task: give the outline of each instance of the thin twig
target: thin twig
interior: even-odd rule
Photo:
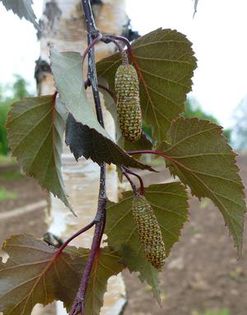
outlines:
[[[120,52],[122,53],[124,50],[124,48],[120,45],[118,41],[114,39],[111,39],[111,42],[114,43],[119,51]]]
[[[114,40],[116,40],[124,42],[124,43],[127,47],[128,51],[132,50],[131,49],[131,45],[129,41],[126,37],[114,35],[103,34],[103,38],[102,36],[101,41],[103,41],[107,43],[112,42]]]
[[[140,184],[140,188],[139,191],[140,189],[140,194],[143,195],[144,195],[144,184],[142,179],[141,176],[135,173],[126,167],[123,167],[123,168],[126,172],[127,173],[132,175],[138,178]]]
[[[129,176],[125,169],[122,167],[121,168],[122,174],[126,177],[130,184],[134,194],[137,195],[138,195],[138,192],[136,186]]]
[[[82,65],[84,62],[86,57],[89,52],[89,51],[95,44],[99,42],[102,37],[102,34],[99,33],[97,37],[95,37],[88,47],[86,49],[83,54],[82,59]]]
[[[129,53],[131,56],[131,45],[128,39],[122,36],[111,35],[107,34],[103,34],[103,35],[100,40],[103,42],[108,43],[114,43],[117,47],[121,55],[122,63],[122,64],[126,65],[130,64],[129,63],[128,55]],[[125,51],[123,47],[119,44],[119,42],[123,42],[125,47],[125,45],[127,46],[127,52]]]
[[[100,183],[98,201],[98,206],[96,215],[94,220],[95,222],[95,229],[92,243],[91,248],[88,259],[85,266],[79,288],[76,295],[72,308],[69,314],[71,315],[75,315],[79,314],[84,315],[85,311],[85,305],[87,290],[91,272],[93,267],[93,264],[99,251],[104,229],[106,218],[106,204],[107,200],[106,195],[106,186],[105,182],[106,178],[106,172],[105,165],[103,162],[100,167]],[[88,79],[92,88],[97,117],[98,121],[104,129],[104,123],[98,87],[98,82],[97,77],[95,60],[94,45],[97,41],[100,35],[99,31],[96,28],[92,10],[91,5],[89,0],[82,0],[82,5],[85,16],[85,19],[88,32],[88,48],[84,54],[84,56],[88,55]]]
[[[128,56],[125,50],[123,49],[125,48],[120,45],[118,40],[114,39],[114,37],[110,37],[110,41],[115,44],[117,48],[121,55],[122,63],[124,65],[128,65],[129,63]],[[103,38],[102,36],[101,39]]]
[[[104,124],[102,110],[101,105],[99,92],[98,87],[98,83],[96,70],[95,61],[95,56],[94,47],[93,47],[89,49],[88,56],[88,78],[91,84],[93,95],[95,106],[96,110],[97,118],[102,127],[104,128]],[[93,40],[93,36],[89,33],[88,36],[88,45],[90,45]],[[85,1],[86,0],[83,0],[83,4]]]
[[[106,204],[107,201],[105,191],[105,167],[101,167],[100,178],[100,187],[99,192],[98,207],[96,215],[94,220],[95,222],[95,229],[92,243],[88,259],[85,266],[83,273],[82,279],[75,299],[70,313],[68,315],[75,315],[80,314],[84,315],[85,309],[85,302],[87,290],[91,272],[93,267],[93,264],[100,249],[100,245],[102,238],[105,224]]]
[[[57,253],[58,254],[60,254],[68,245],[71,241],[80,235],[88,230],[96,224],[95,218],[93,221],[92,221],[87,225],[74,234],[68,239],[58,248]]]

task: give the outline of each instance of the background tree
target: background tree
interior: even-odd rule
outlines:
[[[184,117],[190,118],[195,117],[206,120],[210,121],[218,125],[220,125],[219,121],[213,115],[209,114],[204,111],[199,103],[194,96],[190,96],[186,98],[185,107]],[[223,130],[224,134],[230,144],[231,140],[232,130],[229,128]]]
[[[15,75],[15,80],[13,84],[8,84],[5,86],[0,86],[0,155],[7,155],[9,151],[8,143],[7,138],[7,132],[5,126],[6,121],[7,119],[8,111],[10,110],[10,106],[12,103],[21,99],[24,97],[29,95],[28,88],[27,90],[28,85],[26,81],[19,75]]]

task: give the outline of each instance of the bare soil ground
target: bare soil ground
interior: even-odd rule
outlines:
[[[211,202],[207,200],[200,202],[196,198],[191,198],[190,205],[190,220],[185,226],[179,243],[175,245],[170,256],[167,261],[165,269],[160,276],[162,308],[152,299],[152,293],[148,287],[139,282],[135,275],[124,272],[128,296],[128,304],[123,315],[193,315],[202,314],[206,310],[227,308],[230,315],[247,315],[247,237],[245,232],[243,257],[238,260],[236,251],[225,227],[221,215]],[[9,168],[0,169],[0,186],[17,193],[17,199],[0,201],[0,214],[11,210],[46,198],[47,196],[32,179],[21,177],[10,180],[3,174],[9,171]],[[40,238],[46,229],[44,222],[44,212],[42,208],[15,218],[0,220],[0,243],[11,235],[25,232],[34,234]],[[238,160],[243,181],[247,187],[247,156],[240,156]]]
[[[9,236],[15,234],[25,233],[34,234],[38,236],[42,236],[46,228],[44,221],[45,214],[44,211],[44,207],[37,208],[33,211],[26,214],[20,209],[20,215],[9,217],[5,215],[11,214],[13,210],[25,207],[27,205],[38,202],[47,198],[47,193],[43,191],[37,183],[31,178],[24,176],[18,171],[16,166],[8,166],[6,167],[0,167],[0,190],[4,189],[6,193],[10,194],[10,197],[0,199],[0,243]]]

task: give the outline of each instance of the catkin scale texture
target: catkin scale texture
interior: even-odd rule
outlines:
[[[156,217],[151,206],[148,202],[144,196],[135,196],[133,200],[132,207],[132,211],[134,219],[136,223],[137,229],[141,243],[143,247],[145,255],[147,259],[155,268],[160,269],[164,264],[165,259],[166,255],[165,250],[165,245],[162,236],[161,230]]]
[[[116,71],[115,80],[115,90],[117,98],[117,107],[118,117],[120,128],[124,137],[129,141],[134,142],[140,139],[142,132],[142,117],[140,104],[139,87],[139,82],[137,73],[135,69],[132,65],[126,64],[128,65],[120,65]]]

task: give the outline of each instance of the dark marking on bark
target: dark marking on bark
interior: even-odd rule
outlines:
[[[56,18],[60,18],[60,17],[62,14],[62,12],[58,6],[55,0],[51,0],[51,1],[46,3],[45,9],[43,13],[48,19],[49,20],[54,20]]]
[[[46,2],[44,11],[43,12],[43,18],[39,20],[39,23],[41,31],[37,31],[37,37],[39,41],[44,35],[45,38],[47,34],[53,34],[54,37],[58,28],[58,23],[60,20],[62,16],[62,11],[59,7],[56,1],[57,0],[51,0],[47,2]]]
[[[47,74],[47,73],[51,73],[51,69],[50,66],[47,61],[43,60],[40,58],[35,62],[36,64],[34,74],[34,76],[36,80],[37,85],[42,81]]]
[[[90,0],[92,6],[93,5],[101,5],[104,3],[100,0]]]
[[[47,19],[49,22],[51,29],[52,29],[54,24],[56,20],[59,20],[62,14],[62,12],[60,8],[58,6],[55,0],[51,0],[51,1],[46,3],[45,9],[43,13],[47,18]]]
[[[124,26],[123,24],[123,30],[121,35],[125,37],[131,42],[136,39],[140,37],[140,35],[137,31],[133,31],[131,25],[131,21],[129,18],[128,21]]]

